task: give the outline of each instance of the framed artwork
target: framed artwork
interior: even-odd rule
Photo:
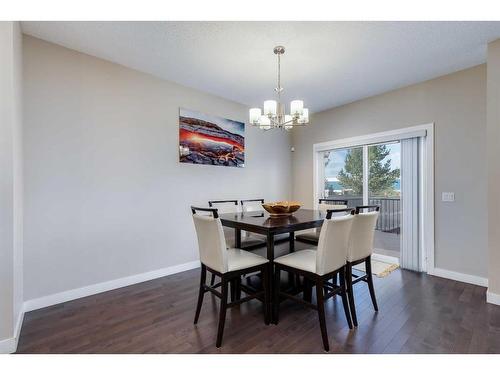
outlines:
[[[240,122],[224,118],[217,116],[209,115],[186,109],[180,108],[179,119],[179,147],[180,163],[200,164],[235,167],[244,167],[245,159],[245,147],[244,138],[245,124]]]

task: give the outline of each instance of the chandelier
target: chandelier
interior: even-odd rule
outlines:
[[[258,127],[263,130],[269,130],[275,128],[289,130],[296,126],[303,126],[309,123],[309,113],[308,109],[303,107],[303,100],[293,100],[290,104],[290,114],[285,114],[285,105],[280,102],[281,94],[283,90],[280,79],[280,59],[286,49],[282,46],[276,46],[273,51],[278,57],[277,86],[274,90],[276,91],[278,100],[268,100],[264,101],[264,106],[263,111],[259,108],[251,108],[249,111],[249,116],[250,124]]]

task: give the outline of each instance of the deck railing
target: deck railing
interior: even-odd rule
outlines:
[[[400,234],[401,211],[400,197],[391,198],[381,197],[371,197],[369,200],[369,205],[378,205],[380,208],[379,218],[377,222],[376,230]],[[354,207],[363,205],[363,199],[360,197],[351,197],[341,195],[343,196],[328,197],[332,199],[344,199],[348,201],[348,207]]]

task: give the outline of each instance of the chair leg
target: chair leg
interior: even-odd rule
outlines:
[[[231,302],[234,302],[236,299],[236,279],[232,279],[234,280],[229,281],[230,287],[230,298]]]
[[[225,322],[226,312],[227,307],[228,287],[228,282],[223,275],[221,282],[222,296],[220,305],[219,318],[217,338],[216,345],[217,348],[220,348],[222,343],[223,334]]]
[[[325,315],[324,304],[324,298],[323,281],[320,277],[316,281],[316,287],[317,307],[320,326],[322,337],[324,347],[325,351],[329,351],[329,346]]]
[[[236,281],[236,300],[240,300],[241,298],[241,276],[239,276]]]
[[[273,308],[273,320],[274,324],[278,324],[279,320],[279,312],[280,296],[279,291],[280,293],[280,275],[281,271],[278,265],[275,265],[274,276],[274,281],[273,285],[274,289]]]
[[[211,276],[210,286],[216,285],[215,284],[215,274],[212,273]]]
[[[344,310],[349,329],[353,329],[353,325],[351,317],[347,295],[346,282],[346,273],[345,268],[341,270],[339,274],[340,278],[340,286],[342,290],[341,292],[341,296]]]
[[[378,305],[376,299],[374,288],[372,273],[371,262],[371,257],[369,256],[365,261],[365,266],[367,278],[367,281],[371,298],[373,306],[375,311],[378,311]]]
[[[270,266],[269,264],[265,264],[262,269],[261,273],[262,273],[263,284],[264,294],[263,304],[264,312],[264,321],[266,325],[269,325],[270,320],[269,315],[270,315],[269,300],[269,288]]]
[[[312,300],[312,286],[313,288],[312,282],[308,279],[304,277],[303,284],[303,299],[308,302],[311,302]]]
[[[354,301],[353,289],[352,276],[352,265],[348,263],[345,267],[346,269],[346,273],[345,277],[346,279],[345,283],[347,288],[347,294],[349,302],[349,306],[352,318],[352,321],[353,325],[357,327],[358,325],[357,317],[356,312]]]
[[[194,324],[197,324],[199,317],[203,301],[203,299],[205,292],[206,272],[206,266],[202,264],[201,267],[201,272],[200,283],[199,292],[196,310],[194,321]]]
[[[334,285],[339,285],[338,281],[338,277],[339,273],[338,272],[334,274],[331,280],[331,283]],[[327,294],[328,292],[328,288],[326,287],[324,287],[324,293]]]

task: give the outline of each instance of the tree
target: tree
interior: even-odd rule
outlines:
[[[390,151],[386,145],[377,145],[368,147],[369,169],[369,189],[372,194],[382,195],[387,194],[394,193],[394,184],[400,176],[400,168],[391,170],[391,159],[383,160],[389,155]],[[344,168],[339,172],[338,177],[339,183],[346,189],[352,189],[352,194],[357,195],[362,194],[363,188],[363,161],[362,148],[358,148],[350,149],[346,155]]]

